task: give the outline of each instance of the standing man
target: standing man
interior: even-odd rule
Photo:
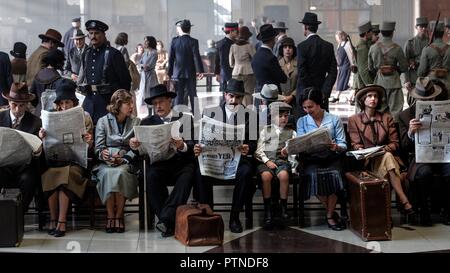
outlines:
[[[369,21],[360,25],[358,28],[360,39],[356,47],[356,60],[357,72],[355,75],[355,83],[354,87],[356,91],[357,90],[368,85],[373,83],[373,79],[368,70],[368,55],[370,47],[372,43],[372,37],[373,35],[371,22]]]
[[[372,44],[376,44],[374,43],[378,42],[379,38],[380,30],[380,25],[378,24],[373,24],[372,27],[373,34],[372,39]]]
[[[192,25],[190,21],[186,19],[176,22],[178,37],[173,38],[170,51],[168,71],[168,76],[175,81],[175,88],[177,96],[175,100],[175,105],[188,105],[188,96],[191,106],[192,113],[194,113],[194,105],[195,97],[197,97],[196,84],[196,79],[202,79],[204,71],[203,64],[200,56],[198,40],[191,37],[190,34]]]
[[[273,24],[274,29],[278,32],[278,34],[276,38],[276,42],[273,49],[273,54],[278,57],[279,52],[279,48],[281,44],[281,42],[284,38],[288,37],[286,31],[287,33],[288,28],[286,27],[285,22],[280,21]]]
[[[121,53],[116,49],[108,45],[105,32],[109,29],[108,25],[98,20],[90,20],[85,23],[91,42],[91,46],[87,48],[81,65],[78,81],[79,89],[86,97],[83,103],[83,107],[92,117],[94,124],[96,124],[98,119],[108,113],[106,107],[109,103],[112,95],[116,90],[121,89],[130,90],[131,82],[131,78],[127,66]]]
[[[11,62],[8,55],[4,52],[0,52],[0,92],[5,92],[9,90],[13,81],[12,72],[12,67]],[[1,97],[0,98],[0,107],[8,104],[7,100],[6,100]]]
[[[309,87],[314,87],[322,91],[323,95],[323,108],[328,111],[329,98],[333,87],[337,77],[337,64],[334,52],[334,48],[332,44],[322,39],[316,34],[321,21],[318,21],[317,14],[308,12],[306,12],[302,21],[300,21],[304,26],[304,34],[306,40],[297,45],[298,59],[298,76],[297,91],[298,105],[300,105],[300,116],[306,115],[306,113],[301,106],[302,104],[301,98],[305,89]]]
[[[75,42],[75,47],[71,48],[66,54],[66,61],[64,67],[64,74],[71,77],[73,81],[77,82],[80,74],[81,65],[84,54],[88,46],[85,43],[85,39],[86,35],[79,28],[72,38],[69,38]]]
[[[0,127],[7,127],[38,136],[39,131],[42,126],[41,119],[31,113],[27,110],[29,102],[34,100],[35,96],[28,92],[28,86],[24,83],[13,83],[10,90],[2,91],[2,97],[8,100],[9,110],[0,112]],[[38,161],[35,157],[29,164],[18,166],[6,166],[0,167],[0,188],[20,188],[22,193],[23,213],[27,211],[30,204],[40,183],[40,175],[38,165]],[[21,147],[16,147],[18,153],[23,152]],[[39,156],[39,151],[32,156]]]
[[[382,86],[386,89],[386,94],[384,94],[380,111],[385,112],[390,112],[393,117],[395,122],[398,122],[398,114],[403,110],[404,98],[400,78],[400,74],[406,72],[408,68],[408,63],[401,47],[392,41],[396,23],[394,22],[383,22],[380,29],[381,29],[382,38],[375,44],[370,47],[369,54],[368,67],[370,72],[377,75],[374,80],[374,84]]]
[[[79,29],[80,31],[81,25],[81,17],[77,17],[77,18],[72,19],[72,26],[65,34],[63,38],[64,48],[64,52],[66,59],[68,59],[68,55],[70,51],[74,46],[75,48],[75,40],[72,39],[76,34]]]
[[[44,66],[43,60],[50,50],[57,49],[58,47],[62,47],[65,45],[61,41],[62,35],[56,30],[52,29],[48,29],[45,34],[40,34],[39,37],[42,41],[40,46],[34,51],[27,61],[27,68],[26,81],[28,86],[32,86],[31,85],[36,75]]]
[[[419,67],[420,59],[423,49],[427,46],[429,42],[428,31],[428,17],[420,17],[416,19],[416,25],[417,35],[406,42],[404,48],[405,56],[407,60],[409,65],[408,70],[405,74],[405,85],[409,92],[412,89],[417,79],[417,70]],[[414,98],[410,97],[408,91],[408,105],[412,105]]]
[[[225,91],[227,82],[232,78],[232,70],[233,70],[230,66],[229,61],[229,57],[230,49],[237,39],[239,32],[239,27],[238,23],[225,23],[223,30],[226,35],[223,39],[219,40],[216,45],[218,52],[216,55],[215,68],[216,79],[220,84],[220,91]]]

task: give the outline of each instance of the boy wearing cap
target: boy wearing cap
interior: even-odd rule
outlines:
[[[226,22],[223,30],[226,36],[222,39],[217,42],[216,45],[218,52],[216,55],[215,64],[215,69],[216,79],[220,84],[220,91],[225,91],[227,82],[232,78],[232,73],[233,69],[230,65],[229,59],[230,51],[231,46],[235,43],[238,37],[239,33],[239,27],[238,23]]]
[[[398,122],[398,113],[403,110],[404,99],[400,77],[400,74],[406,72],[408,68],[408,63],[401,47],[392,41],[396,23],[394,22],[383,22],[380,29],[381,31],[382,37],[376,44],[372,45],[369,51],[368,68],[371,74],[375,75],[374,84],[382,86],[387,90],[382,102],[380,112],[391,112],[395,122]]]
[[[292,167],[288,159],[288,155],[286,147],[286,143],[288,140],[296,137],[296,132],[286,127],[291,109],[290,105],[283,102],[273,102],[270,106],[272,121],[272,125],[267,126],[260,132],[255,157],[260,163],[257,168],[257,172],[260,174],[262,181],[262,188],[264,203],[264,228],[268,229],[272,228],[273,222],[273,214],[271,198],[272,194],[272,179],[276,176],[280,183],[280,187],[281,219],[286,220],[290,217],[287,213],[287,204],[289,185],[289,179]]]

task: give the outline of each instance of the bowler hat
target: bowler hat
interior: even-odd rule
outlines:
[[[6,90],[2,92],[2,96],[9,101],[20,102],[29,102],[34,100],[35,99],[35,95],[31,93],[28,92],[28,88],[27,84],[24,82],[22,83],[13,83],[11,86],[10,91]]]
[[[385,92],[385,88],[381,86],[372,84],[366,85],[368,86],[363,87],[356,92],[356,94],[355,98],[359,108],[362,109],[366,108],[365,107],[364,101],[365,95],[369,92],[377,92],[378,94],[378,105],[381,105],[381,102]]]
[[[321,24],[321,21],[318,21],[318,19],[317,14],[309,12],[306,12],[302,21],[299,21],[299,23],[301,23],[305,25],[317,25]]]
[[[26,58],[26,53],[27,47],[24,43],[20,42],[16,42],[13,47],[13,50],[11,51],[10,52],[11,55],[17,58],[27,59]]]
[[[102,22],[103,21],[95,20],[88,20],[85,24],[86,30],[92,30],[90,29],[97,30],[102,32],[106,32],[109,28],[108,25]]]
[[[253,98],[254,97],[257,99],[268,101],[280,101],[284,100],[285,97],[281,95],[279,95],[278,87],[276,85],[272,84],[264,84],[263,88],[262,88],[260,93],[257,93],[253,94]]]
[[[279,21],[277,23],[276,21],[273,25],[273,28],[276,30],[286,30],[288,29],[285,24],[285,22]]]
[[[54,29],[48,29],[45,34],[40,34],[38,37],[41,39],[47,38],[55,42],[58,47],[64,47],[64,43],[61,42],[62,37],[61,33]]]
[[[76,96],[75,91],[76,93],[76,86],[73,84],[66,83],[62,83],[57,87],[55,91],[56,93],[56,97],[54,101],[55,104],[57,104],[62,100],[71,100],[75,102],[73,103],[78,103],[79,100],[78,99]]]
[[[268,41],[275,38],[278,34],[271,24],[265,24],[260,27],[260,31],[258,35],[257,34],[257,39],[263,41],[263,42]]]
[[[182,20],[177,21],[175,25],[181,27],[190,27],[195,26],[191,24],[190,20],[186,19],[184,19]]]
[[[227,93],[231,93],[237,95],[244,96],[245,94],[244,82],[239,80],[234,79],[230,79],[227,83],[227,86],[225,92]]]
[[[372,30],[373,26],[372,27],[371,21],[368,21],[358,26],[358,30],[359,34],[363,34],[368,32]]]
[[[160,84],[150,88],[150,97],[144,99],[145,103],[149,104],[150,105],[152,104],[152,100],[158,97],[165,97],[174,98],[177,96],[175,92],[172,92],[168,91],[166,85]]]
[[[417,99],[429,99],[433,98],[437,96],[442,92],[442,88],[439,86],[433,83],[431,79],[428,77],[418,77],[416,83],[415,88],[410,91],[410,96]]]
[[[85,35],[81,29],[77,29],[77,30],[70,39],[74,40],[75,39],[81,39],[86,37],[88,35]]]

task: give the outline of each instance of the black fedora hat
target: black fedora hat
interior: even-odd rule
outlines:
[[[257,39],[263,41],[263,42],[268,41],[269,41],[274,38],[278,35],[278,32],[273,28],[272,24],[265,24],[260,27],[260,31],[258,35],[257,34]]]
[[[305,25],[317,25],[321,24],[321,21],[318,21],[318,19],[317,14],[309,12],[306,12],[302,21],[299,21],[299,23],[301,23]]]
[[[244,82],[239,80],[234,79],[230,79],[227,84],[227,86],[225,92],[227,93],[231,93],[237,95],[244,96],[245,94]]]
[[[174,98],[177,96],[175,92],[169,92],[167,89],[166,85],[160,84],[155,86],[150,89],[150,97],[146,98],[145,98],[144,102],[150,105],[151,105],[154,98],[165,96],[165,97]]]
[[[190,27],[195,26],[191,24],[190,20],[186,19],[184,19],[182,20],[177,21],[175,25],[181,27]]]
[[[26,53],[27,47],[24,43],[20,42],[16,42],[13,47],[13,50],[11,51],[10,52],[11,55],[17,58],[27,59],[26,58]]]
[[[102,32],[106,32],[109,28],[107,24],[103,23],[102,21],[96,20],[88,20],[85,24],[86,30],[88,30],[88,31],[92,29],[97,30]]]
[[[76,93],[76,87],[74,84],[66,83],[62,83],[57,87],[55,91],[56,93],[56,97],[54,101],[55,104],[57,104],[62,100],[70,100],[74,101],[75,104],[77,104],[79,100],[78,99],[76,96],[75,91]]]

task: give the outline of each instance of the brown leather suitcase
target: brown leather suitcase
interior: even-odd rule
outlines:
[[[202,246],[221,245],[223,244],[224,230],[224,223],[221,215],[215,214],[207,204],[194,204],[185,205],[177,207],[176,215],[175,238],[185,245],[190,246]]]
[[[392,220],[391,215],[391,196],[389,182],[385,179],[378,178],[373,173],[360,171],[354,172],[347,172],[346,176],[349,185],[350,201],[350,226],[351,230],[361,237],[364,241],[379,240],[391,240],[392,236],[391,229]]]

